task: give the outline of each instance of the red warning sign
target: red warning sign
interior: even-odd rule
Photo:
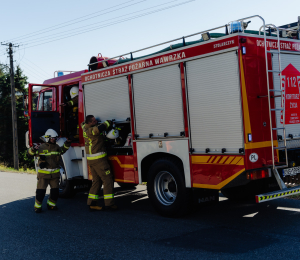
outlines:
[[[289,64],[282,72],[282,83],[283,93],[285,104],[285,124],[299,124],[300,122],[300,72],[291,64]],[[283,123],[283,118],[281,112],[281,123]]]

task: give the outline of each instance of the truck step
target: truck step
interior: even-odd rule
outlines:
[[[281,146],[283,147],[274,147],[274,149],[281,150],[287,149],[286,148],[286,146]]]
[[[71,161],[82,161],[82,158],[77,158],[75,159],[71,159]]]
[[[292,195],[299,194],[300,192],[300,186],[295,186],[297,187],[282,189],[284,190],[280,190],[273,192],[271,192],[263,194],[257,195],[255,196],[256,200],[256,203],[260,203],[276,199]]]
[[[282,92],[282,90],[273,89],[269,89],[270,92]]]

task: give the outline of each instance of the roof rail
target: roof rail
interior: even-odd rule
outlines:
[[[247,17],[232,21],[222,26],[217,27],[207,30],[206,30],[196,33],[178,38],[168,41],[158,44],[152,46],[137,50],[137,51],[130,52],[107,59],[93,63],[88,64],[88,66],[89,66],[100,63],[100,62],[104,62],[110,59],[120,58],[121,56],[130,55],[132,56],[133,53],[135,53],[152,48],[165,44],[180,40],[186,41],[185,40],[185,38],[188,38],[197,35],[205,33],[216,30],[222,28],[228,28],[228,26],[231,22],[235,22],[239,21],[240,22],[244,22],[244,20],[247,20],[251,18],[259,18],[262,20],[263,24],[262,28],[263,27],[265,27],[265,22],[263,18],[261,16],[257,15],[255,15]],[[242,28],[243,30],[244,33],[244,28]],[[266,35],[265,36],[266,38]]]

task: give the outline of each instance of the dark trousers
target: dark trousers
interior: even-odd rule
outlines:
[[[98,204],[99,196],[99,192],[103,183],[103,190],[104,200],[105,206],[109,206],[114,205],[114,179],[107,160],[107,157],[106,157],[94,160],[88,160],[88,164],[90,168],[92,175],[93,178],[92,185],[89,192],[87,203],[89,205],[96,205]]]
[[[50,194],[48,204],[52,206],[55,206],[59,196],[59,183],[60,173],[50,174],[38,173],[37,178],[38,179],[37,183],[36,196],[35,200],[36,204],[34,205],[42,205],[43,200],[45,196],[47,186],[50,185],[51,191],[50,189]]]

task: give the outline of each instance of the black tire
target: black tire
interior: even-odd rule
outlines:
[[[128,183],[117,182],[118,185],[123,189],[135,189],[138,184]]]
[[[62,198],[70,198],[74,196],[75,194],[74,186],[71,180],[68,180],[68,177],[66,171],[65,173],[65,168],[62,160],[61,159],[60,166],[60,172],[59,189],[59,197]]]
[[[175,160],[171,158],[162,158],[154,162],[151,166],[148,173],[147,186],[148,195],[151,203],[157,212],[163,216],[168,217],[177,217],[182,216],[190,212],[192,202],[191,189],[185,188],[185,181],[182,166]]]

